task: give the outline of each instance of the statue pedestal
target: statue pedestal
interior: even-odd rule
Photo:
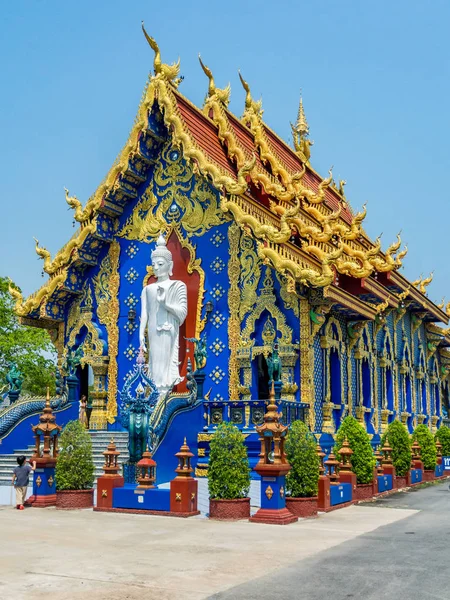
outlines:
[[[197,399],[203,399],[204,395],[204,383],[206,376],[205,372],[201,369],[193,373],[193,375],[195,380],[197,384]]]
[[[331,505],[330,490],[330,481],[329,477],[325,475],[320,475],[318,483],[318,510],[325,512],[329,511]]]
[[[20,391],[18,390],[13,390],[15,391],[10,391],[9,390],[8,395],[10,402],[10,404],[12,404],[18,400],[20,393]]]
[[[124,477],[117,475],[102,475],[97,480],[97,508],[113,508],[113,489],[116,488],[124,487]]]
[[[275,399],[278,400],[282,399],[281,398],[281,393],[283,384],[281,380],[279,381],[275,381],[274,384]]]
[[[198,488],[198,482],[193,478],[183,478],[177,477],[170,482],[170,512],[182,514],[185,516],[193,516],[201,513],[197,509]]]
[[[71,402],[77,402],[80,400],[77,396],[77,391],[79,383],[79,381],[77,377],[73,375],[74,376],[71,376],[67,377],[66,381],[68,388],[68,401]]]
[[[56,490],[55,471],[56,459],[50,458],[32,458],[32,460],[36,460],[36,467],[33,480],[33,495],[27,500],[26,504],[38,508],[44,508],[50,506],[54,506],[56,503]]]
[[[261,477],[261,507],[254,516],[250,517],[250,522],[285,525],[298,521],[298,517],[294,515],[286,508],[285,497],[285,476],[290,469],[290,465],[287,464],[283,465],[270,465],[258,466],[254,469]]]

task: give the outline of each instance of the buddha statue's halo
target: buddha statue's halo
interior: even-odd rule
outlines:
[[[171,251],[167,248],[166,241],[161,233],[156,244],[156,248],[152,251],[151,256],[152,261],[159,257],[164,258],[167,262],[172,263],[173,259]]]

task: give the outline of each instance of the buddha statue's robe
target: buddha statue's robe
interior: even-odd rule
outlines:
[[[149,376],[154,382],[161,395],[183,380],[179,372],[179,331],[186,318],[187,312],[187,289],[185,284],[181,281],[166,279],[165,281],[153,283],[144,287],[141,297],[141,328],[146,326],[148,339],[148,358]],[[158,290],[165,290],[165,297],[163,301],[158,300]]]

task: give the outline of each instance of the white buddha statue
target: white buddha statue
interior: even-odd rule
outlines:
[[[187,289],[185,283],[168,278],[172,275],[173,265],[172,253],[168,250],[164,237],[160,235],[155,249],[151,255],[153,271],[157,281],[144,287],[141,297],[140,346],[146,352],[145,331],[147,327],[149,349],[148,358],[149,375],[162,395],[184,379],[179,372],[179,330],[187,315]]]

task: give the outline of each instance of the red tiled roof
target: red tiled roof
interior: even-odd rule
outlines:
[[[182,118],[192,138],[207,156],[235,179],[237,175],[237,170],[227,155],[226,149],[219,139],[217,126],[196,107],[180,94],[175,92],[178,108]],[[241,123],[237,117],[231,113],[227,112],[227,118],[235,136],[249,157],[255,155],[257,167],[261,170],[270,173],[261,160],[251,131]],[[276,155],[292,173],[302,170],[302,162],[290,148],[265,125],[265,133]],[[325,203],[331,210],[336,211],[341,204],[340,197],[328,188],[325,192]],[[316,193],[322,179],[312,171],[307,168],[304,179],[306,184]],[[349,224],[352,220],[352,215],[349,209],[342,209],[342,218]]]
[[[217,128],[202,112],[187,101],[181,95],[176,94],[177,105],[183,120],[192,137],[205,154],[220,166],[234,178],[236,178],[237,171],[228,158],[225,150],[218,137]]]

